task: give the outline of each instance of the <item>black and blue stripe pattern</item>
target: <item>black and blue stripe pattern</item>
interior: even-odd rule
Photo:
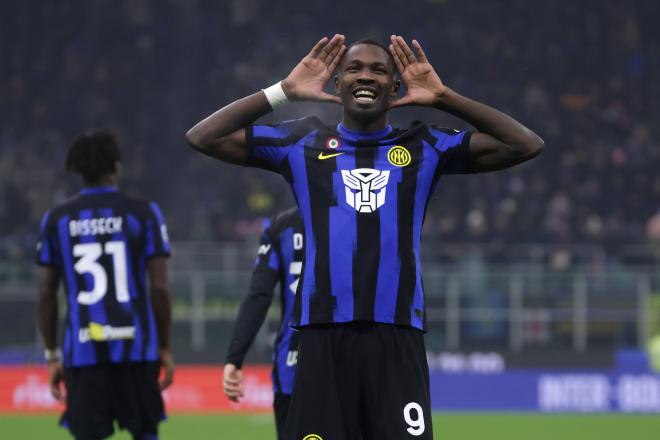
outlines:
[[[146,285],[147,259],[158,256],[167,257],[170,253],[170,246],[162,213],[155,203],[149,203],[125,196],[112,187],[95,187],[85,189],[78,195],[45,214],[40,227],[39,243],[37,247],[37,264],[52,267],[60,273],[65,289],[67,304],[66,328],[63,343],[64,360],[67,367],[83,366],[109,362],[153,361],[158,359],[158,344],[155,320]]]
[[[280,288],[281,321],[273,348],[272,359],[273,363],[272,378],[274,393],[292,394],[295,367],[297,362],[297,334],[290,325],[293,319],[293,313],[295,298],[295,289],[298,285],[304,250],[304,232],[302,220],[297,209],[290,209],[276,216],[272,222],[265,223],[260,245],[261,251],[257,259],[257,269],[271,270],[276,273]]]
[[[329,128],[313,117],[271,125],[253,125],[247,129],[247,140],[251,150],[248,165],[281,173],[291,186],[303,218],[306,243],[304,266],[294,308],[294,325],[364,321],[405,325],[424,330],[426,325],[420,261],[420,240],[427,204],[442,174],[471,173],[468,150],[470,133],[444,129],[417,123],[404,130],[388,127],[376,133],[358,133],[341,126]]]

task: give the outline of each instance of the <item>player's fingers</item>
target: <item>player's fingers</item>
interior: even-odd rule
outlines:
[[[225,388],[224,391],[223,389],[225,395],[228,397],[241,397],[243,396],[243,392],[242,389]]]
[[[319,55],[320,60],[327,64],[331,61],[334,56],[333,53],[336,48],[340,48],[342,45],[344,40],[344,36],[339,34],[335,34],[331,39],[322,49]]]
[[[424,51],[421,46],[417,40],[413,39],[412,42],[420,62],[425,63],[429,63],[429,61]]]
[[[404,53],[402,48],[401,48],[397,37],[393,35],[391,38],[392,44],[391,43],[392,49],[396,55],[396,57],[399,61],[399,62],[403,67],[403,69],[400,68],[401,73],[409,63],[407,58]]]
[[[230,399],[239,397],[239,393],[235,390],[225,389],[223,389],[223,391],[226,397],[227,397]]]
[[[240,381],[230,381],[226,380],[223,382],[223,386],[226,388],[236,388],[240,386]]]
[[[405,69],[405,67],[401,61],[399,57],[392,44],[390,44],[389,47],[390,52],[394,60],[396,66],[399,72],[402,73]]]
[[[225,380],[223,383],[223,387],[228,390],[233,391],[239,390],[240,392],[243,388],[243,384],[242,379],[240,380]]]
[[[173,382],[174,371],[172,369],[171,371],[167,371],[166,373],[160,381],[159,384],[161,392],[162,391],[169,387]]]
[[[240,389],[233,387],[224,387],[223,392],[228,396],[237,396],[241,394],[240,391]]]
[[[164,378],[159,381],[159,387],[160,391],[164,391],[166,389],[172,384],[172,381],[165,378]]]
[[[397,40],[405,57],[410,64],[418,62],[416,56],[405,41],[402,36],[397,36]]]
[[[51,383],[50,386],[50,391],[52,396],[58,401],[63,401],[63,395],[60,386],[59,382],[55,382],[57,383]]]
[[[223,387],[225,394],[230,395],[238,395],[242,393],[242,386],[239,384],[224,384]]]
[[[238,377],[236,377],[226,376],[227,377],[224,377],[223,381],[225,384],[234,385],[232,386],[238,385],[242,382],[242,378]]]
[[[331,68],[330,67],[334,62],[337,56],[342,50],[344,46],[343,43],[342,44],[334,45],[331,49],[324,61],[328,68],[329,69]]]
[[[239,386],[235,385],[231,385],[225,384],[223,387],[225,394],[230,395],[235,395],[239,393],[241,388]]]
[[[311,50],[308,55],[312,57],[317,58],[321,52],[321,51],[326,44],[328,40],[328,38],[326,37],[322,37]]]
[[[61,385],[63,380],[63,370],[58,367],[52,369],[49,365],[49,375],[48,379],[49,387],[51,394],[56,400],[61,401],[64,399]]]
[[[346,50],[346,46],[342,45],[337,52],[334,57],[334,58],[328,66],[328,69],[330,73],[334,72],[337,67],[337,66],[344,54]]]

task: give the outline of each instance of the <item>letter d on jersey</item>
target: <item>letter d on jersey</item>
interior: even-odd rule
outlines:
[[[369,213],[373,212],[385,203],[386,189],[390,174],[389,170],[383,171],[365,168],[350,170],[341,170],[343,181],[345,185],[346,203],[360,213]]]

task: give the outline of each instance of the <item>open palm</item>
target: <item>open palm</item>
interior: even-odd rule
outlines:
[[[323,89],[333,73],[345,50],[343,35],[335,34],[330,40],[326,37],[320,40],[292,71],[283,82],[282,86],[288,98],[292,100],[308,100],[340,103],[340,97],[326,93]]]
[[[399,71],[403,82],[406,87],[407,91],[406,95],[394,101],[390,104],[390,108],[413,105],[424,106],[433,106],[444,93],[446,88],[430,63],[419,43],[415,40],[411,41],[417,54],[412,51],[401,36],[392,35],[389,48]]]

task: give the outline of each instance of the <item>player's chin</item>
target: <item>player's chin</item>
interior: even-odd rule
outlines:
[[[363,118],[368,117],[375,117],[380,115],[388,110],[388,106],[386,102],[384,103],[378,102],[367,104],[360,104],[352,102],[348,105],[344,105],[348,113],[355,117]]]

